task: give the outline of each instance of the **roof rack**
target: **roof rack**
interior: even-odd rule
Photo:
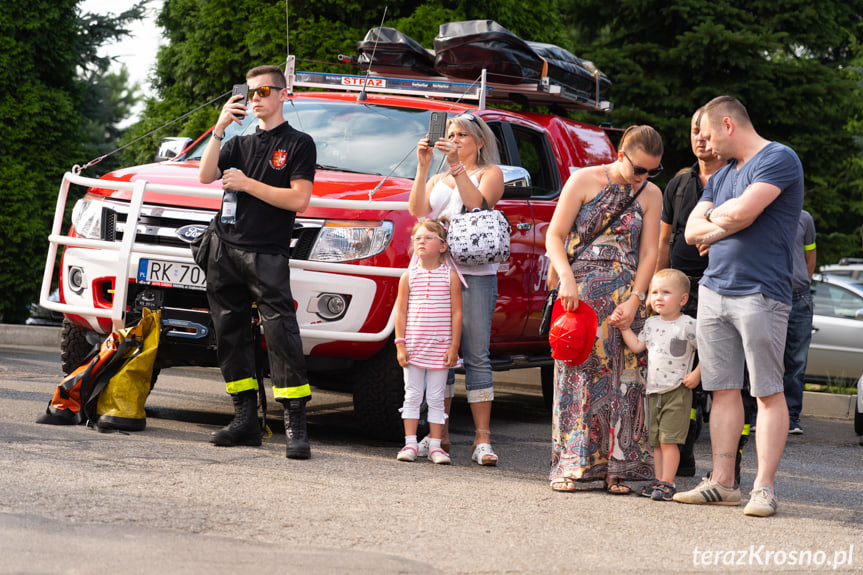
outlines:
[[[613,109],[612,103],[605,100],[598,100],[582,90],[576,90],[545,77],[538,83],[507,84],[503,83],[490,83],[486,81],[486,72],[484,69],[480,82],[469,83],[455,82],[444,76],[412,77],[382,76],[373,73],[368,76],[296,71],[289,83],[289,87],[319,88],[419,96],[434,98],[478,101],[480,108],[484,108],[486,102],[541,106],[557,106],[572,110],[589,110],[609,112]]]
[[[370,92],[418,96],[480,100],[482,95],[482,86],[477,83],[471,84],[453,82],[444,77],[407,78],[370,75],[369,77],[363,76],[327,73],[296,71],[294,78],[293,87],[301,87],[335,89],[350,91],[363,91]],[[487,94],[491,94],[492,88],[487,87]]]

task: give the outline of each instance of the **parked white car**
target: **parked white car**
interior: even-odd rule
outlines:
[[[863,373],[863,279],[858,280],[825,274],[816,274],[813,279],[812,286],[814,309],[812,342],[809,349],[806,376],[807,381],[822,381],[834,383],[838,381],[856,381]]]
[[[819,268],[820,273],[828,275],[846,277],[856,281],[863,281],[863,258],[841,258],[837,264],[826,265]]]

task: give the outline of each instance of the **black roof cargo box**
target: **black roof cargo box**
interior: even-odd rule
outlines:
[[[435,75],[433,54],[414,40],[394,28],[378,27],[369,30],[363,40],[357,44],[359,55],[357,61],[359,65],[366,68],[370,66],[374,72],[381,72],[394,71],[404,75],[431,76]]]
[[[514,84],[540,81],[544,77],[594,98],[598,90],[600,98],[606,97],[611,85],[610,80],[589,61],[579,58],[563,48],[550,44],[525,41],[492,20],[474,20],[442,24],[434,42],[435,50],[435,71],[444,76],[474,80],[486,69],[488,82]]]
[[[438,36],[434,39],[435,57],[434,68],[439,74],[450,77],[473,80],[479,77],[483,68],[487,70],[488,81],[498,83],[517,84],[539,79],[542,74],[544,62],[523,40],[492,20],[474,20],[448,23],[440,25]]]

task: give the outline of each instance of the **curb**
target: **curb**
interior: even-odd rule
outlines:
[[[846,395],[818,392],[804,391],[802,414],[807,416],[838,419],[845,419],[850,420],[854,418],[857,395]]]
[[[856,396],[804,391],[803,396],[803,415],[810,417],[815,417],[848,420],[854,419]],[[32,347],[48,347],[59,348],[60,342],[60,327],[54,327],[7,324],[0,324],[0,345],[8,345]],[[532,385],[539,382],[539,369],[535,368],[495,372],[495,378],[505,381]]]
[[[61,328],[57,327],[6,324],[0,324],[0,345],[38,346],[59,348]]]

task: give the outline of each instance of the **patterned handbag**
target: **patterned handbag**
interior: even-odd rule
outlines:
[[[469,212],[464,211],[452,219],[447,235],[447,239],[453,259],[459,264],[466,265],[481,265],[504,262],[510,257],[510,245],[511,227],[505,215],[500,211],[488,208],[487,202],[483,198],[483,209],[479,209]]]

